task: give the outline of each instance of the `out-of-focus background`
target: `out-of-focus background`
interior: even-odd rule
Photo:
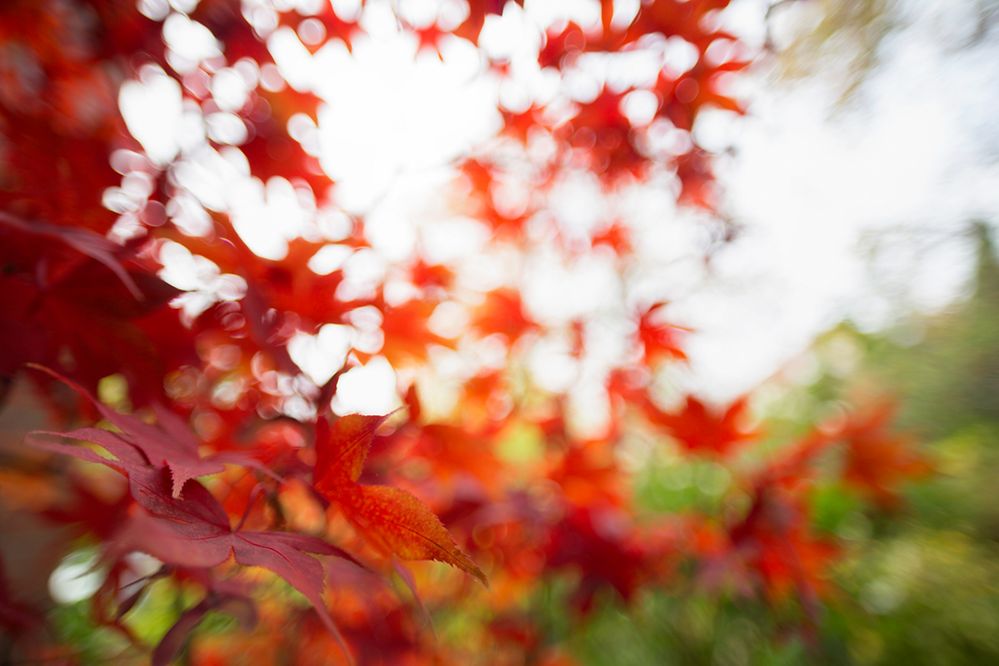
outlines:
[[[854,553],[834,574],[844,592],[828,609],[820,638],[828,663],[901,664],[983,664],[999,660],[999,520],[994,483],[999,466],[999,258],[996,241],[999,201],[999,124],[994,116],[999,96],[999,3],[989,1],[852,0],[772,3],[764,28],[752,23],[761,3],[743,2],[734,23],[774,49],[745,84],[754,102],[749,118],[704,129],[733,147],[721,173],[726,209],[741,228],[739,238],[718,253],[706,290],[688,312],[705,334],[690,344],[703,388],[725,395],[776,371],[764,388],[776,440],[817,417],[835,396],[895,393],[900,406],[898,423],[920,436],[937,467],[935,476],[909,488],[904,512],[873,520],[837,491],[820,492],[817,510],[821,527],[846,539]],[[676,594],[651,594],[635,612],[605,611],[597,625],[570,639],[584,646],[593,663],[654,663],[775,664],[814,663],[815,653],[779,642],[781,619],[762,609]],[[695,470],[669,465],[649,472],[643,496],[650,507],[674,508],[706,501]]]

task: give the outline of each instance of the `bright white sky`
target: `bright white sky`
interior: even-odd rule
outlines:
[[[709,270],[690,258],[698,239],[685,215],[651,193],[632,201],[642,248],[638,293],[675,298],[672,315],[697,329],[690,342],[691,368],[674,378],[675,383],[723,401],[755,386],[804,351],[815,336],[848,315],[870,329],[888,325],[903,303],[933,309],[957,297],[971,267],[966,245],[934,239],[929,253],[915,257],[912,230],[953,232],[973,216],[996,218],[999,202],[995,156],[999,154],[999,137],[990,112],[999,100],[999,49],[987,45],[955,52],[966,26],[953,2],[911,0],[911,26],[884,43],[884,66],[875,73],[852,108],[835,110],[836,87],[819,78],[795,84],[774,83],[765,63],[741,85],[752,106],[748,118],[712,117],[697,127],[698,138],[709,147],[734,148],[719,164],[725,212],[745,228],[738,240],[715,255]],[[516,82],[503,85],[483,74],[474,48],[459,39],[445,43],[443,63],[428,52],[414,58],[412,41],[399,37],[387,3],[375,3],[365,26],[370,36],[357,39],[352,53],[333,41],[311,56],[291,31],[276,31],[269,43],[282,74],[294,84],[313,88],[327,103],[316,124],[301,116],[292,133],[319,156],[324,169],[336,180],[335,201],[352,212],[363,212],[375,251],[351,261],[351,274],[379,280],[390,262],[409,256],[416,246],[439,259],[467,259],[465,277],[481,286],[510,270],[528,271],[536,288],[526,296],[535,313],[559,321],[593,306],[566,298],[566,280],[576,293],[614,305],[613,266],[597,260],[569,269],[542,253],[511,269],[510,257],[481,255],[485,238],[457,222],[442,220],[441,190],[449,178],[444,164],[497,131],[496,99],[512,106],[550,95],[555,82],[534,63],[530,32],[518,9],[487,25],[482,44],[512,57]],[[211,87],[223,110],[206,118],[181,103],[179,86],[152,68],[122,90],[121,107],[129,128],[155,162],[166,163],[179,153],[183,158],[175,173],[192,194],[174,205],[173,218],[196,229],[207,209],[229,211],[241,236],[262,256],[282,257],[286,240],[307,230],[317,203],[285,181],[253,181],[240,155],[205,148],[203,136],[239,136],[241,122],[225,109],[241,106],[240,90],[258,74],[230,68],[216,75]],[[358,403],[337,405],[338,411],[383,411],[391,401],[392,369],[380,362],[344,377]],[[209,34],[176,13],[166,24],[175,70],[193,66],[216,48]],[[567,183],[552,201],[571,233],[597,223],[606,203],[595,199],[588,183]],[[320,377],[330,373],[329,353],[344,345],[332,329],[293,348],[303,367]],[[726,14],[730,27],[752,43],[762,42],[765,0],[737,0]],[[873,273],[859,251],[866,234],[891,228],[906,230]],[[555,384],[574,375],[557,352],[539,360]],[[594,2],[567,3],[578,20],[598,21]],[[528,1],[527,11],[536,21],[552,4]],[[582,90],[594,84],[582,77],[572,83]],[[420,2],[405,5],[418,15]]]
[[[934,310],[958,297],[972,269],[972,249],[955,235],[972,218],[996,220],[999,209],[999,126],[992,115],[999,98],[999,49],[987,39],[981,47],[958,52],[954,47],[968,37],[971,23],[959,8],[973,3],[909,1],[912,25],[884,43],[884,62],[850,108],[836,112],[835,97],[839,87],[820,80],[770,86],[763,71],[752,88],[751,115],[721,135],[733,143],[738,154],[721,171],[729,212],[746,227],[745,237],[724,252],[718,264],[717,288],[691,302],[689,313],[704,333],[693,341],[694,374],[709,392],[720,397],[748,388],[807,345],[815,336],[847,315],[866,328],[882,328],[909,305]],[[873,268],[861,253],[865,235],[890,229],[895,249]],[[752,26],[762,1],[741,2],[739,25]],[[912,250],[921,241],[930,251],[915,257]]]

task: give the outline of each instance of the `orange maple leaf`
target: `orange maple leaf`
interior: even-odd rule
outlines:
[[[453,348],[457,342],[453,339],[444,337],[430,330],[427,323],[438,304],[433,300],[413,299],[398,305],[389,305],[383,301],[378,303],[382,316],[381,328],[384,336],[383,346],[378,353],[385,357],[394,368],[416,364],[426,360],[429,346],[434,345]],[[355,349],[354,353],[363,360],[370,356]]]
[[[501,288],[487,293],[484,301],[473,314],[473,327],[483,335],[502,334],[512,343],[528,332],[537,328],[537,324],[529,317],[524,308],[520,293],[514,289],[508,288]]]
[[[460,549],[439,519],[422,501],[407,491],[392,487],[358,483],[375,432],[386,416],[347,415],[330,424],[325,418],[317,422],[316,453],[314,484],[319,494],[337,505],[368,541],[387,554],[392,554],[404,560],[436,560],[455,566],[487,584],[485,575],[468,555]]]

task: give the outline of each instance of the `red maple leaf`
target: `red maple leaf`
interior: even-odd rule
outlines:
[[[913,438],[908,434],[890,431],[890,423],[895,411],[895,405],[887,400],[851,415],[836,435],[846,444],[842,473],[844,481],[884,507],[896,507],[899,502],[898,488],[905,481],[925,476],[932,471],[932,465],[915,450]]]
[[[664,429],[688,452],[725,457],[733,448],[757,437],[759,432],[746,426],[748,403],[747,397],[740,398],[729,405],[725,410],[715,411],[693,396],[688,396],[682,409],[675,412],[667,412],[660,409],[646,397],[643,403],[644,410],[651,423]]]
[[[604,507],[584,506],[574,508],[554,526],[545,550],[546,567],[553,570],[576,569],[582,575],[571,597],[576,609],[585,614],[592,609],[595,596],[601,589],[615,590],[623,600],[628,601],[644,582],[650,569],[649,550],[624,513]]]
[[[180,430],[176,422],[167,417],[163,431],[136,420],[102,407],[102,414],[123,431],[119,433],[97,428],[83,428],[63,433],[36,431],[29,440],[35,447],[111,468],[128,479],[129,493],[138,506],[108,544],[111,553],[120,554],[138,550],[149,554],[164,562],[186,567],[204,568],[218,566],[232,557],[241,565],[265,567],[282,578],[309,600],[332,633],[337,632],[322,600],[323,568],[311,554],[334,555],[353,561],[345,552],[315,537],[287,532],[241,530],[241,524],[234,528],[222,506],[202,484],[193,479],[193,475],[220,471],[220,465],[211,463],[197,464],[200,459],[182,451],[179,456],[188,460],[179,466],[160,458],[167,433],[184,438],[179,447],[183,451],[194,435]],[[105,457],[88,448],[56,442],[53,437],[97,444],[112,457]]]
[[[508,0],[468,0],[468,15],[462,24],[453,31],[455,35],[476,43],[487,16],[492,15],[501,15]],[[524,0],[509,0],[522,5]]]
[[[802,502],[796,501],[774,487],[758,486],[754,493],[752,504],[744,519],[728,528],[730,554],[734,562],[755,572],[767,593],[776,597],[796,592],[806,612],[814,623],[816,610],[817,596],[828,587],[826,576],[829,564],[840,551],[831,541],[811,535],[806,510]]]
[[[633,127],[621,108],[624,92],[617,92],[605,87],[593,100],[578,104],[578,110],[575,116],[558,131],[564,135],[566,143],[576,150],[577,155],[589,169],[598,175],[605,183],[614,184],[624,176],[641,177],[649,164],[648,158],[638,150],[632,136]]]
[[[653,365],[662,360],[669,359],[686,360],[687,356],[682,347],[682,342],[685,335],[689,333],[691,329],[671,324],[662,317],[667,303],[661,302],[652,305],[639,313],[637,329],[637,337],[642,346],[643,356],[646,362]]]
[[[82,387],[55,372],[39,366],[34,367],[45,372],[74,389],[77,393],[86,398],[109,423],[120,431],[113,435],[115,441],[134,447],[154,467],[167,469],[172,480],[172,497],[178,498],[186,482],[196,477],[220,472],[224,469],[221,462],[202,458],[198,450],[199,443],[194,435],[176,415],[162,407],[154,407],[159,424],[153,425],[145,422],[134,416],[118,412],[101,403]],[[91,428],[74,431],[74,438],[84,441],[95,441],[103,445],[111,433],[98,429]]]

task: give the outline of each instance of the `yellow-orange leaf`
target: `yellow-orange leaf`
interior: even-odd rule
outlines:
[[[472,559],[459,548],[437,516],[420,500],[405,490],[386,486],[352,484],[338,489],[335,500],[350,520],[360,528],[367,539],[384,550],[404,560],[436,560],[455,566],[474,576],[486,585],[486,577]]]
[[[419,499],[407,491],[393,487],[357,484],[375,431],[385,417],[350,415],[338,419],[331,425],[323,418],[317,423],[315,487],[325,497],[339,506],[346,516],[373,545],[404,560],[432,559],[458,567],[486,584],[485,576],[470,557],[459,548],[437,516]]]
[[[323,417],[318,420],[316,428],[316,445],[315,485],[320,491],[350,482],[356,482],[362,471],[375,431],[387,417],[353,414],[338,418],[332,425]]]

